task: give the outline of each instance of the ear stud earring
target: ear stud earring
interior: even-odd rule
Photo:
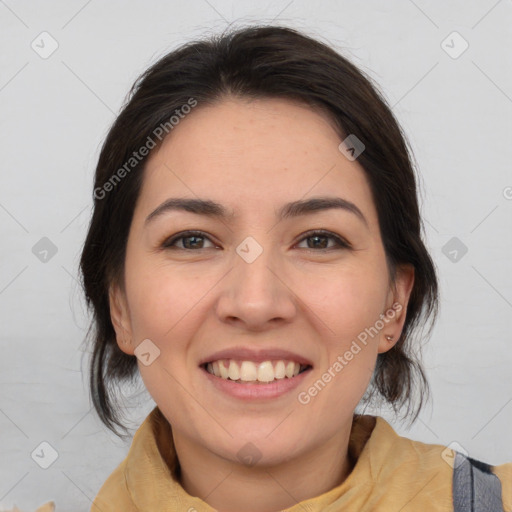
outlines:
[[[393,336],[387,335],[385,336],[387,341],[391,341],[393,340]]]

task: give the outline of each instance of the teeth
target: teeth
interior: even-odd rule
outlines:
[[[285,376],[285,363],[281,360],[279,361],[277,361],[277,362],[274,369],[275,378],[278,379],[283,379]]]
[[[219,365],[220,375],[221,378],[226,379],[228,378],[228,366],[225,366],[224,361],[219,361]]]
[[[233,380],[237,380],[240,378],[240,374],[239,367],[236,363],[235,361],[231,360],[229,365],[228,374],[229,379]]]
[[[257,380],[261,382],[270,382],[274,380],[275,376],[273,367],[271,361],[266,361],[259,364],[257,375]]]
[[[286,377],[291,378],[293,375],[295,367],[295,363],[290,361],[286,365],[285,371]]]
[[[208,372],[218,377],[235,381],[249,382],[253,382],[257,381],[266,383],[287,378],[291,378],[299,374],[301,370],[305,369],[305,366],[301,366],[298,362],[281,360],[273,361],[268,360],[260,363],[256,363],[252,361],[218,360],[207,364],[206,368]]]
[[[247,361],[243,361],[240,367],[240,379],[243,381],[253,381],[257,380],[258,376],[258,370],[256,366],[253,362]]]

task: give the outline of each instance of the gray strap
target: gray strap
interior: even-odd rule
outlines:
[[[461,453],[455,452],[453,479],[453,494],[454,512],[504,512],[502,500],[502,489],[500,480],[491,470],[491,466],[476,460],[467,457]]]

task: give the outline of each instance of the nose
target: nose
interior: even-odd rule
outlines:
[[[280,323],[289,323],[296,316],[298,300],[293,291],[293,286],[287,280],[284,270],[271,250],[264,250],[251,262],[250,258],[246,259],[238,254],[234,254],[234,264],[232,269],[220,283],[221,289],[216,306],[216,312],[218,317],[222,322],[237,325],[247,330],[260,331],[273,327]]]

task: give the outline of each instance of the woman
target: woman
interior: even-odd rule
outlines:
[[[344,58],[325,45],[289,28],[252,27],[183,46],[162,58],[141,76],[104,142],[96,171],[94,212],[81,260],[85,294],[94,314],[93,352],[90,379],[93,403],[102,421],[114,431],[124,425],[114,399],[115,386],[139,373],[156,406],[136,433],[128,456],[103,484],[91,511],[222,511],[226,512],[323,511],[473,510],[481,501],[488,510],[512,510],[512,463],[491,467],[440,445],[429,445],[399,437],[383,418],[355,413],[357,405],[381,398],[414,422],[429,390],[421,364],[413,357],[415,332],[436,317],[438,295],[435,268],[422,240],[415,177],[405,140],[393,115],[369,80]]]

